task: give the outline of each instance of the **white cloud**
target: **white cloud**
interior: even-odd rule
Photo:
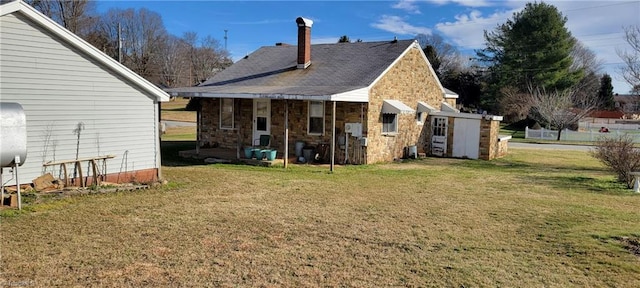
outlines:
[[[402,18],[398,16],[382,15],[380,19],[376,22],[370,25],[375,28],[394,33],[401,35],[411,35],[413,36],[419,34],[431,34],[431,29],[424,27],[420,27],[414,26],[408,23]]]
[[[482,7],[495,6],[496,2],[487,1],[483,0],[427,0],[427,2],[429,2],[433,4],[440,5],[455,4],[466,7]]]
[[[562,1],[551,1],[549,3],[557,7],[568,20],[566,26],[572,34],[575,37],[596,54],[599,59],[604,62],[603,71],[601,71],[611,75],[615,93],[627,93],[632,88],[622,78],[617,71],[618,67],[622,66],[622,61],[616,53],[616,49],[629,49],[628,45],[624,40],[623,27],[633,25],[640,25],[640,1],[628,2],[616,2],[594,1],[584,2]]]
[[[435,28],[461,50],[479,49],[484,47],[484,31],[492,31],[498,25],[505,22],[516,10],[511,10],[494,13],[485,17],[480,10],[473,10],[465,14],[459,14],[454,17],[456,21],[439,23],[435,25]]]
[[[421,12],[416,4],[416,0],[401,0],[396,3],[397,4],[392,5],[392,8],[397,9],[405,10],[406,12],[414,14],[421,14]]]
[[[312,37],[311,39],[311,43],[314,44],[328,44],[337,43],[339,39],[342,36],[320,36],[318,37]]]
[[[568,19],[566,26],[571,33],[588,48],[593,51],[604,64],[602,72],[612,75],[614,88],[617,93],[627,93],[630,87],[627,83],[623,81],[616,70],[621,65],[621,61],[616,53],[616,49],[629,49],[623,39],[622,26],[640,25],[640,18],[637,14],[640,10],[640,2],[570,1],[551,1],[545,2],[554,6]],[[435,29],[462,51],[484,48],[484,31],[493,31],[497,25],[501,24],[512,18],[513,13],[523,9],[526,3],[522,1],[509,1],[504,3],[503,10],[485,16],[480,10],[473,10],[463,14],[459,14],[454,17],[456,21],[442,22],[435,25]],[[454,1],[438,0],[433,3],[450,3]]]

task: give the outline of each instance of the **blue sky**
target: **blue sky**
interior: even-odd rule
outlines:
[[[347,35],[353,40],[373,41],[390,40],[396,36],[400,39],[410,39],[419,33],[429,34],[434,33],[440,34],[448,42],[456,46],[463,54],[474,55],[473,50],[484,47],[483,30],[491,30],[512,17],[513,13],[524,8],[526,1],[444,0],[352,1],[169,1],[157,0],[133,1],[99,0],[97,5],[100,13],[112,8],[146,8],[160,14],[169,33],[180,36],[185,32],[194,31],[200,36],[212,35],[224,46],[224,30],[228,30],[227,48],[235,61],[263,46],[273,45],[277,42],[296,44],[297,30],[295,19],[300,16],[313,20],[312,43],[334,43],[341,35]],[[632,1],[544,1],[555,6],[568,18],[567,27],[585,46],[595,52],[602,64],[603,72],[609,73],[613,77],[614,92],[627,93],[631,87],[623,81],[616,69],[622,63],[615,50],[629,49],[623,38],[622,26],[640,25],[640,0]]]

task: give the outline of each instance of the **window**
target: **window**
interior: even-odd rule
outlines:
[[[434,117],[433,120],[433,136],[446,136],[447,126],[447,121],[448,119],[444,117]]]
[[[418,123],[422,123],[423,121],[423,113],[425,113],[419,110],[417,110],[416,115],[416,120]]]
[[[397,133],[397,114],[382,114],[383,129],[382,133]]]
[[[221,98],[220,101],[220,128],[223,129],[233,129],[234,127],[234,101],[233,99],[225,98]]]
[[[308,134],[323,134],[324,130],[324,102],[320,101],[309,101],[308,126]]]

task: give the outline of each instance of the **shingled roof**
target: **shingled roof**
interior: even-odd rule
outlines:
[[[406,51],[418,43],[414,40],[395,40],[391,41],[321,44],[311,45],[311,65],[305,69],[297,69],[297,46],[277,46],[263,47],[234,64],[198,86],[168,89],[173,96],[201,97],[227,97],[231,98],[260,97],[293,99],[320,98],[324,100],[335,100],[334,96],[359,90],[370,86],[377,79]]]

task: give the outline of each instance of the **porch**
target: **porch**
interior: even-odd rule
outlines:
[[[276,166],[284,166],[284,160],[280,154],[273,160],[258,160],[254,158],[250,159],[244,157],[244,152],[236,149],[224,148],[217,147],[219,148],[204,148],[180,151],[178,153],[179,157],[202,160],[208,163],[239,163],[256,166],[263,166],[267,167]],[[296,160],[295,157],[290,157],[286,160],[288,164],[294,164]]]

